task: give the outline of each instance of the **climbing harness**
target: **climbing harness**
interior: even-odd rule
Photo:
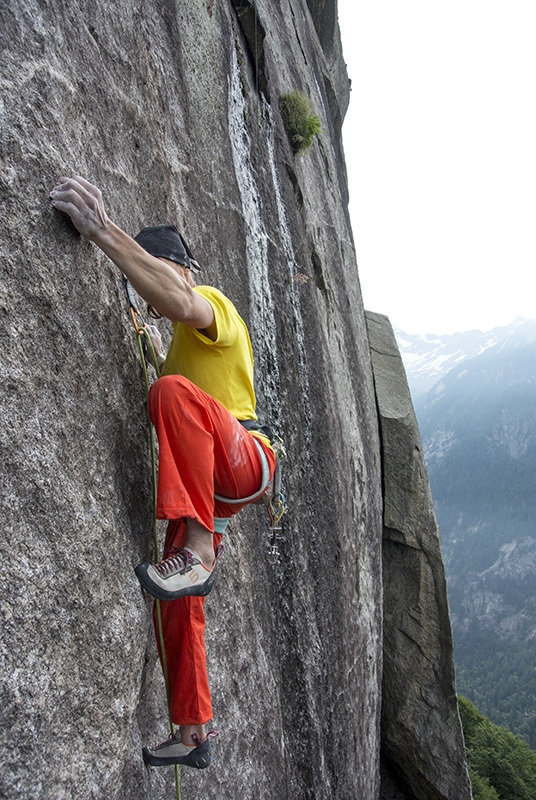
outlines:
[[[254,439],[262,465],[262,476],[260,489],[249,496],[244,498],[227,498],[215,493],[215,499],[229,505],[235,505],[253,503],[263,495],[267,488],[270,481],[268,460],[260,443],[257,439]]]
[[[280,523],[286,511],[285,498],[282,492],[282,467],[286,457],[286,452],[281,438],[275,434],[269,426],[263,425],[254,420],[239,421],[248,430],[253,433],[257,432],[268,438],[276,459],[276,464],[272,482],[272,489],[268,488],[270,482],[268,461],[263,449],[256,438],[255,441],[262,464],[262,476],[260,489],[251,496],[244,498],[231,499],[215,494],[215,499],[230,505],[253,503],[267,491],[267,511],[270,522],[269,529],[268,552],[267,559],[270,564],[278,564],[280,559],[279,542],[283,540]]]
[[[282,491],[282,468],[287,456],[282,439],[274,433],[271,427],[266,425],[261,425],[255,421],[250,420],[240,422],[245,427],[252,432],[257,431],[268,438],[276,459],[276,464],[271,489],[268,489],[269,497],[267,504],[267,511],[270,522],[269,528],[270,532],[268,544],[268,561],[273,564],[279,563],[280,555],[278,542],[283,540],[280,523],[286,511],[285,497]],[[265,484],[260,490],[259,495],[263,493],[266,488]]]
[[[138,308],[133,288],[125,275],[123,275],[124,283],[130,310],[131,317],[137,337],[140,357],[143,370],[147,397],[150,388],[147,365],[150,351],[150,357],[158,378],[160,374],[156,355],[151,338]],[[171,735],[175,734],[175,727],[171,716],[169,682],[166,653],[164,642],[160,601],[156,598],[155,603],[158,635],[167,702],[169,726]],[[156,456],[153,427],[149,418],[149,440],[151,459],[153,526],[153,535],[155,562],[159,563],[158,548],[158,536],[156,518],[156,496],[157,479]],[[176,800],[181,800],[179,769],[178,765],[174,765],[176,796]]]

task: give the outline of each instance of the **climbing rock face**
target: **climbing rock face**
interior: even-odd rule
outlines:
[[[381,430],[384,497],[383,569],[384,612],[384,655],[382,717],[383,798],[397,798],[396,787],[414,800],[445,800],[471,798],[455,689],[452,638],[440,541],[419,433],[401,358],[389,320],[385,316],[366,312]]]
[[[284,482],[289,505],[280,567],[265,563],[266,511],[250,508],[231,525],[217,585],[206,602],[208,654],[214,705],[214,766],[202,773],[181,770],[184,797],[373,797],[377,793],[381,651],[379,463],[373,389],[354,252],[345,203],[344,167],[332,118],[344,65],[324,55],[306,2],[290,4],[155,0],[140,3],[8,1],[0,8],[2,47],[1,291],[3,508],[2,577],[2,797],[167,799],[173,792],[173,770],[145,770],[140,748],[167,737],[164,689],[155,651],[149,603],[142,595],[132,568],[151,555],[150,469],[143,378],[121,278],[114,266],[49,205],[48,193],[59,175],[80,174],[102,188],[109,216],[133,235],[144,225],[175,222],[203,267],[202,279],[229,294],[250,326],[257,365],[259,413],[283,434],[289,457]],[[278,111],[278,96],[291,88],[307,92],[322,123],[322,135],[303,159],[293,157]],[[337,117],[342,120],[348,99],[347,83]]]
[[[332,3],[156,0],[105,3],[100,0],[7,0],[0,7],[1,72],[0,131],[0,329],[3,424],[0,429],[3,518],[0,577],[2,693],[0,796],[8,798],[165,800],[175,793],[173,769],[144,769],[140,748],[168,737],[163,681],[155,650],[150,601],[140,591],[132,567],[152,557],[151,468],[143,373],[121,277],[112,263],[49,205],[48,193],[60,175],[79,174],[101,187],[109,216],[132,235],[145,225],[174,222],[203,267],[202,280],[229,294],[250,327],[257,368],[258,414],[282,433],[288,454],[283,484],[289,507],[278,567],[266,563],[266,515],[262,508],[249,508],[231,523],[217,583],[206,603],[208,660],[214,707],[213,767],[203,772],[181,770],[182,795],[188,798],[328,798],[374,800],[379,796],[382,639],[380,446],[369,347],[346,204],[347,188],[339,134],[349,95]],[[307,93],[323,127],[308,153],[295,159],[281,122],[277,99],[291,88]],[[166,342],[171,326],[158,322]]]

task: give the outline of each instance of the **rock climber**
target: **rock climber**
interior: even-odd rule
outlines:
[[[81,235],[95,243],[121,271],[152,309],[173,322],[173,337],[164,361],[160,337],[152,330],[156,353],[162,364],[162,377],[152,384],[148,397],[149,411],[159,442],[157,518],[169,520],[162,562],[155,564],[140,563],[135,572],[146,591],[160,600],[165,654],[168,672],[171,719],[178,728],[164,743],[143,750],[145,763],[155,766],[178,764],[199,768],[210,765],[210,733],[205,729],[212,716],[204,640],[204,601],[213,584],[222,535],[230,517],[263,495],[274,473],[275,457],[268,438],[258,429],[253,378],[253,357],[248,329],[229,298],[212,286],[196,286],[193,273],[200,269],[177,229],[171,224],[142,229],[134,239],[112,222],[106,214],[100,190],[80,176],[62,177],[50,193],[52,207],[68,215]]]

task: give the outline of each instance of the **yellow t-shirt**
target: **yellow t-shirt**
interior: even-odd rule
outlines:
[[[173,323],[174,333],[161,373],[162,375],[181,374],[218,401],[239,420],[256,419],[256,402],[253,379],[253,354],[248,329],[232,302],[218,290],[209,286],[200,286],[193,289],[209,302],[214,311],[217,332],[215,342],[198,330],[179,322]]]

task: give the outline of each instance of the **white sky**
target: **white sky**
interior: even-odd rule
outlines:
[[[343,130],[350,189],[350,207],[365,308],[389,315],[392,323],[411,333],[450,333],[477,328],[485,331],[519,317],[536,318],[536,0],[338,0],[344,55],[352,85],[350,106]]]

